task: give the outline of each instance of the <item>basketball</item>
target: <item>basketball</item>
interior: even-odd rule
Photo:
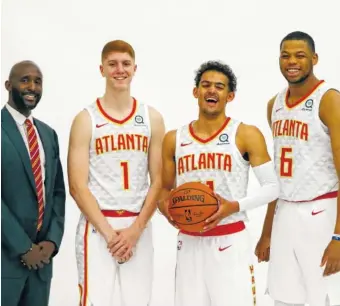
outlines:
[[[202,231],[205,224],[205,220],[214,214],[218,209],[219,204],[218,200],[212,191],[207,185],[197,182],[188,182],[190,183],[185,183],[172,190],[169,199],[169,213],[180,230],[181,229],[190,232],[198,232]]]

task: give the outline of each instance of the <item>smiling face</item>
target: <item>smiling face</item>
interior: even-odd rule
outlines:
[[[228,77],[224,74],[217,71],[211,70],[203,73],[197,88],[196,86],[193,91],[194,97],[198,99],[198,104],[200,109],[200,113],[206,116],[212,117],[216,117],[221,114],[226,112],[225,111],[226,104],[234,99],[234,93],[229,91],[229,81]]]
[[[137,68],[135,64],[134,60],[129,53],[123,52],[111,52],[104,58],[102,64],[100,68],[102,76],[106,78],[106,84],[112,88],[120,91],[125,90],[129,90],[131,82]]]
[[[43,79],[42,74],[40,70],[34,63],[30,62],[23,62],[18,64],[13,67],[8,81],[6,81],[5,86],[9,93],[9,104],[20,112],[24,114],[28,113],[36,107],[40,100],[42,95],[42,83]]]
[[[280,68],[281,72],[286,79],[290,84],[296,84],[303,83],[309,76],[313,74],[313,66],[317,64],[318,58],[317,54],[311,50],[307,42],[303,40],[288,40],[283,42],[281,49],[280,56]]]

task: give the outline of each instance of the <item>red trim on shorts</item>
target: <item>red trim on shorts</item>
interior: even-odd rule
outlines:
[[[139,211],[138,213],[134,212],[132,212],[124,210],[102,210],[103,215],[106,217],[132,217],[137,216],[139,215]]]
[[[84,275],[83,294],[82,298],[83,302],[82,306],[86,306],[87,304],[88,285],[88,235],[89,223],[90,222],[86,221],[84,236]]]
[[[317,197],[311,200],[294,201],[287,201],[290,202],[297,203],[306,202],[310,202],[320,200],[326,199],[335,198],[338,196],[338,191],[333,191]]]
[[[104,117],[112,122],[119,124],[122,124],[126,122],[130,119],[131,119],[134,114],[135,114],[137,107],[137,102],[135,98],[133,98],[133,104],[132,109],[129,115],[125,118],[121,120],[116,119],[112,117],[107,113],[105,111],[102,106],[99,97],[96,102],[98,108],[100,112]]]
[[[200,232],[189,232],[184,230],[180,230],[180,233],[192,236],[199,236],[203,237],[208,236],[220,236],[237,233],[245,229],[245,224],[242,220],[237,222],[231,223],[223,225],[218,226],[206,232],[198,233]]]
[[[289,109],[293,108],[298,105],[310,96],[323,82],[324,84],[324,80],[322,80],[316,84],[307,94],[293,103],[294,104],[289,105],[288,102],[289,93],[289,89],[287,90],[285,98],[285,104]]]

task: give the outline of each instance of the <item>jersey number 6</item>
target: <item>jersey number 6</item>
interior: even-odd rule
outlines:
[[[283,147],[281,148],[280,161],[280,176],[283,177],[292,177],[293,165],[293,159],[292,155],[293,149],[290,147]]]

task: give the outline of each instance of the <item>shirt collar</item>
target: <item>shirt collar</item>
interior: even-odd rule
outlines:
[[[33,118],[31,114],[30,114],[28,118],[26,117],[11,106],[7,103],[6,106],[7,109],[12,116],[16,123],[22,126],[23,125],[24,125],[26,119],[29,119],[32,123],[33,125]]]

